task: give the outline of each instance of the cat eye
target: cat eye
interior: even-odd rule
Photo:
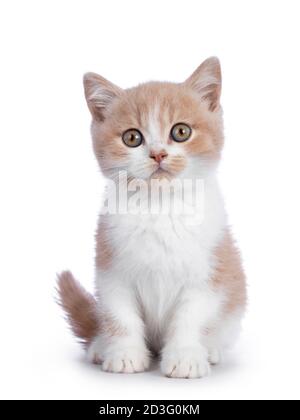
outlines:
[[[135,129],[129,129],[124,133],[122,137],[123,141],[128,147],[135,148],[139,146],[143,143],[143,136],[139,130]]]
[[[171,131],[171,136],[175,142],[184,142],[188,140],[191,136],[192,132],[191,126],[190,128],[187,124],[181,123],[179,123],[174,126]]]

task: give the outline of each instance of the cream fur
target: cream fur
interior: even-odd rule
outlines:
[[[210,372],[210,366],[219,362],[223,348],[232,343],[239,330],[246,303],[245,282],[238,255],[229,235],[223,200],[217,180],[217,167],[223,143],[222,111],[219,102],[221,87],[221,73],[218,59],[206,60],[184,84],[169,84],[149,83],[127,91],[122,90],[99,76],[93,74],[84,78],[88,104],[93,116],[92,133],[95,152],[104,175],[117,183],[119,170],[127,170],[129,178],[148,180],[158,177],[181,180],[202,180],[204,187],[204,213],[199,224],[191,224],[184,214],[106,214],[101,216],[97,238],[96,283],[98,334],[88,345],[88,357],[91,362],[101,363],[104,371],[133,373],[144,371],[149,367],[151,354],[158,354],[161,359],[161,369],[163,374],[170,377],[191,378],[203,377]],[[175,123],[189,123],[192,128],[192,137],[185,143],[174,143],[168,134]],[[121,142],[120,133],[133,128],[139,129],[144,135],[144,145],[130,149]],[[183,201],[194,206],[194,211],[200,215],[200,209],[193,204],[193,190],[186,188]],[[68,301],[69,319],[78,325],[78,313],[75,306]],[[151,152],[158,153],[163,150],[167,156],[160,164],[151,159]],[[116,189],[108,186],[107,198],[111,199]],[[68,286],[61,295],[65,303]],[[72,288],[78,291],[78,302],[80,302],[80,288]]]

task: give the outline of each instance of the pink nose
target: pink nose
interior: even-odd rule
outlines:
[[[156,152],[151,152],[150,154],[150,158],[154,159],[157,163],[161,163],[162,161],[168,157],[168,156],[167,152],[163,150],[164,151]]]

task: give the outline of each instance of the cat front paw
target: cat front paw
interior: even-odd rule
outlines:
[[[115,349],[111,352],[107,352],[102,364],[103,371],[114,373],[138,373],[146,371],[150,365],[150,359],[148,351],[140,348],[120,348],[119,350]]]
[[[205,348],[198,346],[194,346],[196,347],[166,349],[163,352],[161,364],[161,370],[164,375],[170,378],[186,378],[184,379],[201,378],[207,376],[210,372],[210,366],[208,360],[208,354]]]

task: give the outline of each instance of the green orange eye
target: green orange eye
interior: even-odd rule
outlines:
[[[182,123],[179,123],[174,126],[171,131],[171,136],[175,142],[184,142],[188,140],[191,137],[192,131],[191,127],[186,124]]]
[[[143,143],[143,136],[139,130],[133,129],[129,129],[124,133],[122,137],[123,141],[128,147],[135,148],[139,146]]]

